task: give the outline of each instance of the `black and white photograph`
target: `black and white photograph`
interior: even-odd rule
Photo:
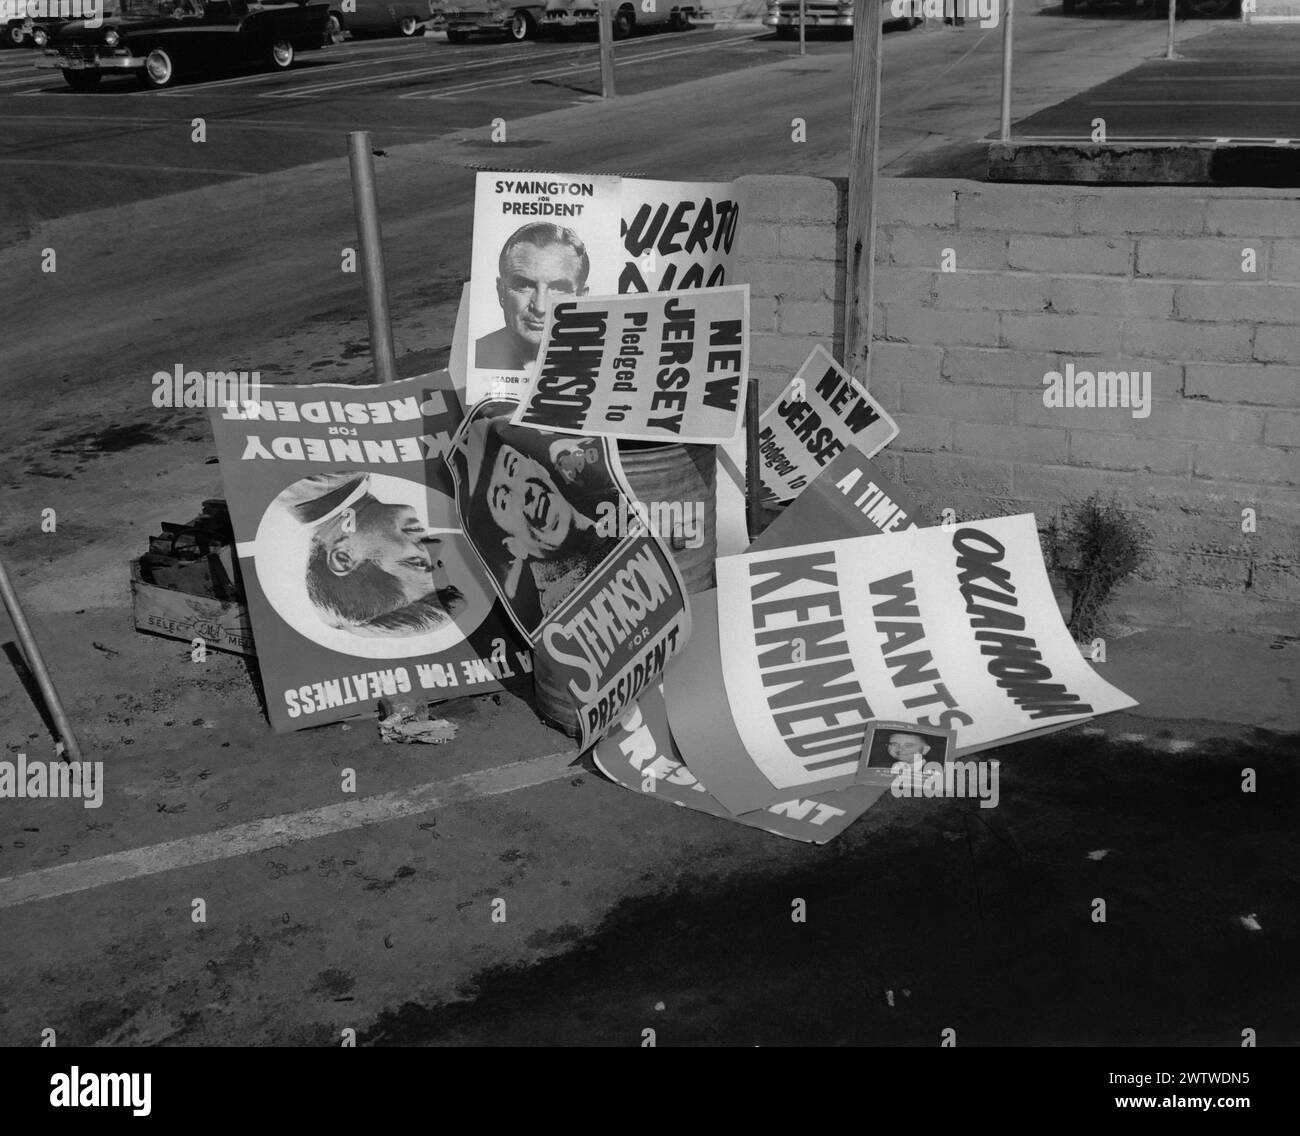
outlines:
[[[423,1048],[862,1048],[892,1052],[955,1047],[982,1095],[926,1091],[908,1119],[1023,1127],[1062,1103],[1085,1126],[1138,1116],[1262,1126],[1289,1087],[1281,1054],[1300,1048],[1300,96],[1299,0],[0,0],[0,478],[0,1025],[6,1129],[34,1132],[63,1115],[347,1126],[426,1106],[435,1081],[411,1068]],[[327,1049],[387,1049],[369,1061],[319,1063]]]
[[[899,766],[909,767],[930,762],[941,764],[949,760],[952,752],[954,732],[900,721],[878,720],[870,724],[864,737],[862,766],[875,772],[879,771],[896,772]]]

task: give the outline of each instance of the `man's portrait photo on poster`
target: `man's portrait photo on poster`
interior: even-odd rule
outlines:
[[[543,336],[547,309],[552,303],[587,296],[591,265],[586,246],[575,230],[554,223],[537,221],[524,225],[510,235],[499,253],[496,281],[496,294],[504,326],[476,339],[474,366],[486,370],[515,372],[529,370],[536,361]]]
[[[520,629],[532,640],[550,614],[613,553],[621,541],[601,520],[617,509],[622,493],[614,475],[604,439],[566,436],[509,423],[518,403],[511,400],[494,400],[476,405],[447,456],[456,484],[457,499],[466,535],[497,584],[499,592]]]
[[[491,609],[493,599],[455,521],[453,500],[408,479],[356,470],[343,470],[304,477],[282,491],[267,510],[255,541],[258,579],[269,603],[285,621],[316,644],[371,657],[397,657],[415,650],[445,649],[479,624]],[[357,640],[377,640],[374,650],[363,649]],[[430,524],[429,506],[439,500],[438,513]]]
[[[955,740],[955,731],[900,721],[875,720],[869,724],[864,738],[862,766],[873,770],[898,771],[900,763],[910,769],[930,763],[942,764],[951,759]]]

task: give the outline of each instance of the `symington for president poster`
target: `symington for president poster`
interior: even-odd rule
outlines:
[[[734,273],[740,205],[733,183],[673,182],[584,174],[480,172],[476,188],[469,314],[468,404],[499,395],[516,396],[536,364],[546,310],[552,302],[621,293],[678,291],[724,285]]]
[[[491,691],[531,668],[526,646],[510,625],[459,526],[450,479],[441,456],[460,417],[459,406],[446,371],[379,386],[326,385],[261,388],[262,401],[212,409],[211,416],[271,722],[280,733],[372,712],[379,697],[409,694],[424,702]]]
[[[470,403],[491,395],[517,393],[536,363],[548,307],[554,301],[615,293],[623,263],[622,248],[617,238],[620,222],[619,177],[611,176],[479,172],[477,176],[470,289],[468,390]]]
[[[578,717],[580,744],[584,748],[600,737],[662,672],[668,659],[683,647],[690,630],[684,587],[672,556],[628,506],[633,500],[612,443],[600,437],[574,437],[512,424],[518,401],[499,398],[478,403],[465,418],[448,453],[460,514],[471,543],[518,628],[534,646],[537,678],[561,690]]]

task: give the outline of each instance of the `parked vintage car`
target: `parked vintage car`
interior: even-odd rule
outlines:
[[[449,43],[460,44],[467,42],[471,35],[478,33],[503,34],[513,41],[523,41],[535,38],[542,32],[545,0],[428,0],[433,30],[445,30]]]
[[[341,36],[345,31],[354,34],[399,34],[406,37],[422,35],[430,23],[430,14],[427,0],[328,0],[330,10],[327,30],[332,37]]]
[[[250,0],[116,0],[119,14],[92,28],[84,21],[71,21],[54,34],[38,67],[58,68],[74,91],[96,87],[104,75],[134,72],[147,87],[166,87],[179,76],[219,67],[229,68],[259,62],[279,71],[291,68],[298,52],[320,48],[325,44],[328,4],[299,1],[266,5]]]
[[[676,30],[687,30],[700,10],[695,3],[673,0],[622,0],[612,14],[613,38],[618,39],[629,37],[638,27],[669,26]],[[576,29],[597,27],[598,9],[593,0],[547,0],[545,15],[545,27],[558,33]]]
[[[854,24],[854,0],[804,0],[804,28],[852,28]],[[774,29],[778,38],[791,39],[798,35],[800,8],[799,0],[769,0],[763,24]],[[916,26],[922,22],[920,18],[910,15],[912,5],[896,0],[880,0],[880,17],[882,25]]]

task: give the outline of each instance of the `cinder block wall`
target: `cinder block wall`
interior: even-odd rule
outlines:
[[[1295,632],[1300,606],[1300,194],[1295,191],[994,185],[952,180],[882,179],[878,198],[874,338],[867,384],[899,420],[902,434],[882,455],[886,468],[937,510],[951,506],[960,518],[1033,510],[1043,524],[1065,501],[1112,489],[1154,532],[1150,556],[1137,581],[1120,594],[1117,614],[1125,623]],[[748,177],[741,229],[742,275],[753,291],[753,365],[768,403],[817,341],[843,355],[844,183],[801,177]],[[1150,370],[1153,408],[1144,420],[1127,409],[1049,408],[1043,404],[1044,375],[1069,364],[1080,370]],[[1257,532],[1243,532],[1243,509],[1255,509]],[[941,270],[948,248],[956,271]],[[1255,272],[1242,269],[1253,248]]]

